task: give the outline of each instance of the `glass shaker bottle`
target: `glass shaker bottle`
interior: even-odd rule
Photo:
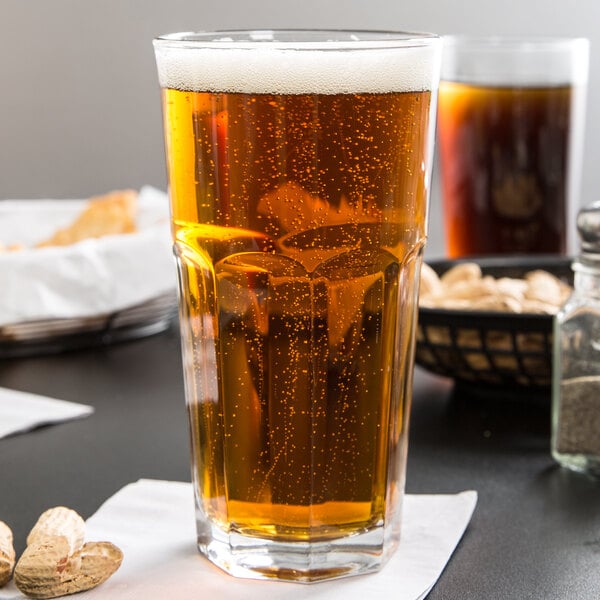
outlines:
[[[581,242],[581,252],[572,265],[574,273],[574,291],[556,316],[554,323],[553,385],[552,396],[552,455],[559,464],[573,470],[600,475],[600,202],[580,210],[577,219],[577,227]]]

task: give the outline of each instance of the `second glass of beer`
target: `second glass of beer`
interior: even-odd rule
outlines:
[[[233,32],[167,35],[154,41],[162,95],[174,241],[180,284],[180,316],[187,404],[189,412],[199,551],[232,575],[309,582],[378,570],[398,544],[405,473],[419,271],[424,245],[440,48],[436,36],[378,32],[302,31]]]
[[[570,248],[575,231],[574,220],[577,211],[583,141],[585,98],[588,69],[588,41],[583,39],[514,38],[449,36],[444,39],[444,55],[439,97],[438,124],[442,187],[447,254],[451,257],[498,254],[566,253]]]

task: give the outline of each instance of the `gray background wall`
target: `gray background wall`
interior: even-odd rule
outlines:
[[[583,168],[582,203],[600,199],[600,43],[600,2],[593,0],[466,0],[455,2],[436,0],[231,0],[224,2],[193,0],[2,0],[0,4],[0,138],[0,198],[82,197],[120,187],[138,187],[146,183],[166,188],[159,95],[150,40],[158,34],[181,30],[254,27],[388,28],[432,31],[438,33],[529,34],[590,37],[592,45],[585,156]],[[434,184],[431,207],[430,247],[434,253],[441,253],[440,202],[438,188]]]

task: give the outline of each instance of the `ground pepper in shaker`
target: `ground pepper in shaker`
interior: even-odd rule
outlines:
[[[577,227],[581,241],[581,253],[572,263],[574,274],[574,291],[556,316],[554,322],[553,391],[552,408],[552,455],[559,464],[573,470],[600,475],[600,201],[580,210],[577,219]]]

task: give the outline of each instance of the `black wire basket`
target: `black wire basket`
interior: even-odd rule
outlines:
[[[46,319],[0,326],[0,359],[41,355],[93,347],[105,346],[115,343],[152,335],[166,330],[175,319],[177,314],[177,300],[176,291],[172,290],[140,304],[111,313],[81,318]]]
[[[419,314],[415,362],[430,372],[455,379],[459,384],[475,388],[545,392],[550,388],[552,376],[552,340],[553,316],[546,314],[534,314],[482,311],[478,310],[456,310],[420,307]],[[448,261],[428,261],[429,265],[440,275],[460,262],[476,262],[481,268],[484,276],[521,278],[530,271],[540,269],[550,272],[566,282],[572,284],[571,260],[567,257],[547,256],[529,256],[525,257],[494,257]]]

